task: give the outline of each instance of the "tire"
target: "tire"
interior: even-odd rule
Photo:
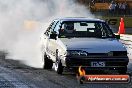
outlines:
[[[118,71],[119,74],[126,74],[127,70],[127,67],[128,66],[124,67],[119,70]]]
[[[56,61],[55,64],[55,70],[57,73],[58,74],[62,74],[63,73],[63,69],[64,67],[62,65],[61,61]]]
[[[46,69],[52,69],[53,64],[52,60],[48,59],[47,55],[45,53],[44,58],[44,63],[43,68]]]

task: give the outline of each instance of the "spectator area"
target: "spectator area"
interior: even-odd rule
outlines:
[[[91,4],[86,6],[90,6],[91,11],[95,13],[95,14],[110,15],[109,13],[110,11],[110,6],[112,2],[112,0],[108,2],[108,0],[107,1],[103,0],[101,1],[103,2],[99,2],[102,0],[94,0],[94,3],[93,1],[90,3]],[[132,0],[115,0],[114,2],[117,7],[117,3],[118,4],[118,8],[114,7],[117,9],[115,9],[113,14],[117,15],[115,16],[120,15],[131,15],[132,13]],[[122,11],[122,8],[119,8],[119,4],[125,4],[126,5],[127,3],[127,6],[125,10],[123,9]]]
[[[95,3],[94,6],[92,6],[93,9],[98,10],[108,10],[109,8],[110,3]],[[132,1],[130,1],[126,3],[130,4],[129,5],[132,10]],[[119,1],[122,2],[123,2],[123,0]]]
[[[113,27],[114,27],[118,28],[119,26],[121,16],[122,17],[124,18],[125,26],[125,27],[130,28],[132,28],[131,21],[132,23],[132,0],[81,0],[77,0],[79,3],[85,5],[91,12],[93,14],[99,18],[103,19],[104,20]],[[111,12],[110,8],[109,8],[112,3],[112,1],[114,1],[115,4],[116,2],[116,6],[118,3],[118,8],[114,9],[114,10],[115,11]],[[123,10],[120,8],[119,7],[120,4],[124,3],[122,4],[126,3],[129,7],[128,9],[128,7],[124,10]],[[127,30],[128,31],[130,32],[128,33],[132,33],[132,31],[129,30],[131,29]]]

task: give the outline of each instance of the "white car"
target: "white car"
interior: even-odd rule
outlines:
[[[78,18],[63,18],[59,19],[55,19],[49,26],[43,35],[41,39],[42,45],[42,49],[44,65],[44,69],[52,69],[53,63],[55,63],[55,70],[56,70],[58,74],[62,74],[64,66],[66,68],[77,68],[81,66],[90,70],[103,70],[107,69],[112,70],[116,70],[121,74],[122,74],[126,73],[129,60],[127,55],[127,51],[123,44],[119,41],[120,35],[115,35],[105,21],[100,20],[98,19]]]

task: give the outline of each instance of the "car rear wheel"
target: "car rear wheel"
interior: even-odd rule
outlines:
[[[45,53],[44,58],[44,63],[43,68],[46,69],[52,69],[53,64],[52,60],[49,59]]]
[[[62,74],[63,72],[63,67],[61,61],[56,61],[55,64],[55,70],[58,74]]]

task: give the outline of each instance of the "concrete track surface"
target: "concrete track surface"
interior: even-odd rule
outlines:
[[[5,57],[4,53],[1,52],[0,55],[0,88],[132,88],[132,82],[128,83],[124,83],[112,84],[99,83],[79,84],[76,78],[76,76],[73,72],[69,72],[65,71],[63,75],[58,75],[53,69],[51,70],[46,70],[35,68],[30,67],[20,63],[19,61],[12,60],[7,58],[6,60]],[[130,62],[128,66],[128,72],[130,75],[132,75],[132,59],[130,59]],[[122,42],[125,44],[128,46],[127,43],[128,42],[127,40]],[[131,76],[131,80],[132,80],[132,76]],[[129,49],[129,47],[126,48]]]

